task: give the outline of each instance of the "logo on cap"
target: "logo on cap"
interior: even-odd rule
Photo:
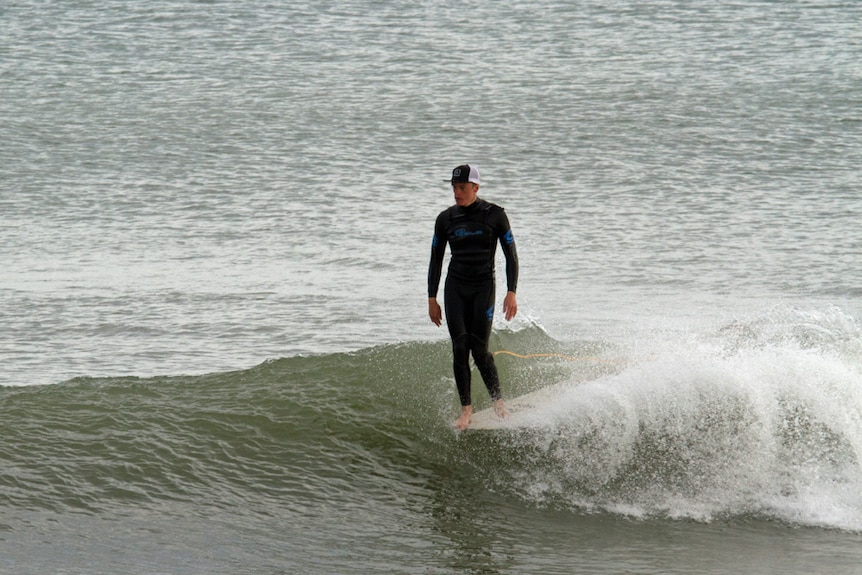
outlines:
[[[464,183],[469,182],[479,184],[480,180],[479,171],[474,167],[468,164],[464,164],[453,169],[451,179],[446,181],[453,183]]]

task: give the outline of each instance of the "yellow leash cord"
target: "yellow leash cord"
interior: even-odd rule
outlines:
[[[523,355],[507,350],[498,350],[491,353],[495,356],[499,354],[504,354],[524,359],[543,357],[553,357],[563,359],[569,361],[591,361],[617,363],[623,360],[606,359],[594,357],[575,357],[552,353],[536,353]]]

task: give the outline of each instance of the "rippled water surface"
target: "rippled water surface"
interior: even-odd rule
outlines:
[[[462,572],[471,557],[491,557],[485,572],[573,572],[606,564],[603,552],[578,565],[567,546],[599,524],[617,559],[606,572],[684,570],[649,532],[664,531],[710,550],[698,571],[716,572],[732,558],[747,572],[770,572],[767,550],[795,545],[844,549],[861,523],[858,500],[858,322],[862,314],[862,175],[862,6],[855,2],[595,2],[399,3],[362,0],[301,6],[263,2],[44,2],[13,0],[0,7],[0,382],[7,435],[34,429],[49,441],[66,433],[104,448],[69,452],[96,465],[92,476],[57,453],[42,455],[43,468],[30,468],[34,443],[6,453],[4,542],[24,551],[0,566],[10,572],[235,572],[333,571],[320,566],[363,564],[366,572]],[[597,438],[616,431],[635,434],[594,445],[526,439],[485,450],[498,474],[478,485],[454,472],[475,454],[446,434],[452,393],[445,334],[426,319],[426,273],[434,216],[453,201],[444,178],[463,161],[482,170],[482,196],[507,208],[521,256],[520,315],[512,325],[497,319],[494,345],[531,353],[600,356],[619,371],[547,372],[532,364],[506,367],[513,394],[553,383],[597,385],[567,394],[559,427]],[[389,429],[371,401],[354,405],[345,430],[330,444],[327,433],[343,416],[327,414],[305,453],[284,453],[285,476],[305,477],[315,494],[296,494],[266,452],[295,439],[293,389],[360,390],[372,380],[377,394],[403,393],[409,420]],[[294,548],[266,530],[266,509],[276,499],[298,516],[338,517],[339,529],[306,532]],[[491,514],[466,523],[460,504],[487,507],[503,492],[502,512],[532,533],[563,533],[539,555],[511,525],[495,541]],[[729,558],[716,520],[740,529],[739,517],[806,525],[804,533],[754,523],[750,552]],[[331,541],[353,540],[368,528],[363,516],[400,518],[369,545],[389,559],[339,552]],[[98,539],[76,541],[69,501],[82,501],[90,528],[139,559],[131,570]],[[219,428],[222,410],[238,418],[238,390],[255,381],[257,411],[282,406],[264,418]],[[410,465],[417,473],[402,475],[400,442],[419,422],[430,438]],[[748,458],[772,470],[718,471],[719,484],[692,488],[727,457]],[[311,454],[321,451],[366,462],[330,480]],[[379,347],[395,367],[358,373],[351,354]],[[386,493],[363,500],[345,484],[347,475],[372,482],[384,468]],[[583,457],[616,457],[612,485],[596,484]],[[127,415],[146,411],[199,413],[189,428],[169,419],[129,423]],[[215,540],[225,542],[239,530],[250,544],[221,553],[208,547],[204,525],[218,525]],[[172,484],[185,504],[183,528],[164,525]],[[850,573],[858,558],[834,554],[811,569]],[[657,494],[640,492],[639,472],[663,474]],[[82,408],[68,420],[42,420],[45,412],[65,404]],[[651,397],[683,397],[667,416],[650,408]],[[702,441],[686,445],[670,428],[673,420]],[[299,357],[322,357],[309,373],[294,375]],[[404,559],[429,550],[439,560],[419,567]],[[685,476],[679,454],[707,460]],[[324,495],[349,502],[348,508],[308,503]],[[279,360],[276,376],[256,372],[266,360]],[[675,501],[680,472],[693,492]],[[43,555],[35,539],[51,541],[61,553]],[[221,448],[258,470],[247,476]],[[160,394],[173,385],[183,389],[177,404]],[[815,451],[841,459],[802,464]],[[146,484],[168,490],[147,503]],[[818,473],[835,481],[833,490],[811,480]],[[202,450],[183,467],[183,447]],[[173,551],[163,546],[182,532],[187,536]],[[69,469],[86,477],[64,487]],[[147,458],[165,444],[172,456]],[[623,419],[608,397],[628,406]],[[723,490],[739,480],[741,497]],[[202,464],[213,457],[229,470]],[[111,429],[128,434],[112,444]]]

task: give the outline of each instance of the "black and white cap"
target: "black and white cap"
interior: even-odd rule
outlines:
[[[480,175],[478,169],[468,164],[460,165],[453,169],[451,180],[445,180],[451,183],[464,183],[468,182],[478,184],[480,184]]]

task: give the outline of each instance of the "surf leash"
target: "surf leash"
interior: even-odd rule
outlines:
[[[492,352],[493,355],[504,354],[516,357],[521,359],[542,358],[547,358],[549,357],[563,359],[569,361],[591,361],[613,363],[618,363],[624,360],[607,359],[595,357],[576,357],[553,353],[543,353],[521,354],[506,350],[498,350]]]

